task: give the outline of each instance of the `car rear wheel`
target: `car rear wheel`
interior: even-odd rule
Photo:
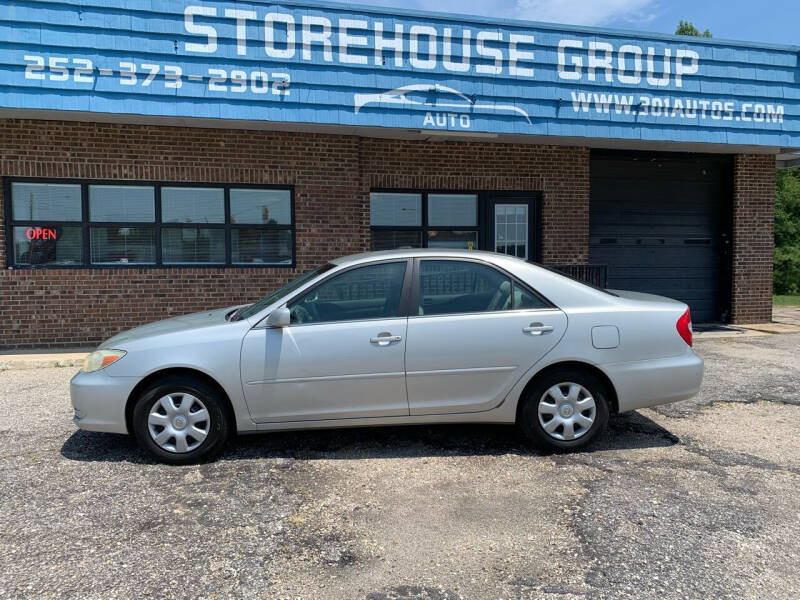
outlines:
[[[602,381],[589,372],[578,369],[558,369],[545,374],[536,380],[528,390],[520,410],[519,424],[526,436],[542,448],[548,450],[571,450],[586,447],[600,435],[607,424],[609,413],[606,388]]]
[[[202,381],[186,377],[168,377],[157,381],[142,393],[134,408],[133,415],[133,429],[138,443],[159,461],[171,464],[188,464],[212,459],[218,455],[227,440],[230,429],[230,421],[222,398],[217,390]]]

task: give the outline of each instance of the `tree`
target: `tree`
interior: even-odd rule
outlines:
[[[774,289],[776,294],[800,294],[800,168],[781,170],[777,171],[775,210],[775,238]]]
[[[702,34],[691,22],[684,20],[680,20],[675,32],[676,35],[692,36],[699,37],[710,38],[713,36],[708,28]]]

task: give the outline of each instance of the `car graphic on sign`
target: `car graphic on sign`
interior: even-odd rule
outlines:
[[[402,106],[429,106],[432,110],[445,109],[458,110],[464,112],[481,112],[514,113],[520,115],[531,125],[531,120],[527,112],[521,108],[511,104],[502,104],[477,101],[475,97],[471,97],[451,87],[438,84],[411,84],[383,92],[375,93],[354,93],[354,103],[356,115],[364,107],[370,104],[384,104]]]

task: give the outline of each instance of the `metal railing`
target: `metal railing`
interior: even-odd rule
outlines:
[[[608,288],[608,269],[607,265],[581,264],[548,264],[547,266],[582,282],[602,288]]]

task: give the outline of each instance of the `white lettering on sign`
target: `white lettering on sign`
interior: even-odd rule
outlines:
[[[582,69],[583,63],[581,58],[574,54],[570,53],[569,58],[571,64],[567,65],[567,49],[579,49],[583,47],[583,42],[576,40],[563,39],[559,42],[558,49],[558,74],[561,79],[568,80],[580,80],[582,76]]]
[[[476,53],[483,58],[493,59],[492,64],[484,64],[485,60],[476,66],[476,72],[483,74],[497,75],[502,72],[503,54],[499,48],[488,46],[487,43],[492,42],[503,42],[503,37],[502,33],[494,31],[481,31],[477,34],[476,41]]]
[[[407,65],[418,70],[434,70],[440,67],[447,71],[459,73],[475,72],[480,74],[501,75],[505,69],[510,76],[534,78],[535,37],[530,33],[509,33],[507,39],[496,29],[475,31],[466,28],[440,27],[428,24],[415,24],[406,27],[402,24],[343,17],[335,22],[323,16],[304,14],[296,20],[292,13],[268,12],[263,17],[260,37],[267,57],[277,59],[293,59],[298,52],[303,61],[316,60],[314,49],[321,49],[323,61],[362,65],[369,64],[371,54],[376,65],[385,65],[390,55],[396,68]],[[184,9],[184,26],[187,33],[200,39],[184,42],[185,52],[211,54],[218,51],[219,32],[213,20],[222,17],[236,27],[236,55],[244,56],[255,49],[255,44],[248,44],[248,28],[259,21],[260,15],[252,9],[225,9],[221,15],[215,7],[190,5]]]
[[[469,129],[471,124],[469,114],[437,112],[427,112],[423,120],[423,127],[459,129]]]
[[[645,95],[636,97],[630,94],[605,93],[574,91],[570,93],[574,113],[587,113],[629,115],[666,119],[734,121],[783,124],[786,106],[769,104],[746,102],[740,104],[732,100],[715,100],[688,98],[676,98]]]
[[[505,72],[512,77],[535,78],[535,35],[516,32],[506,34],[496,30],[457,29],[451,26],[439,27],[432,24],[404,24],[344,17],[335,21],[319,15],[303,14],[298,23],[291,13],[267,12],[263,15],[261,36],[265,56],[275,59],[293,59],[298,52],[303,61],[312,61],[320,55],[323,62],[359,65],[370,64],[370,54],[375,65],[386,65],[390,59],[397,69],[407,65],[414,69],[429,71],[439,68],[456,73],[472,72],[483,75],[501,75]],[[557,73],[560,80],[647,85],[654,87],[683,87],[685,77],[698,74],[700,58],[698,52],[685,48],[642,46],[628,43],[617,46],[607,41],[586,41],[564,38],[557,45]],[[186,32],[200,39],[184,42],[186,52],[212,54],[218,51],[218,31],[212,20],[222,16],[236,26],[236,55],[245,56],[256,47],[247,43],[248,27],[259,22],[259,14],[253,9],[227,9],[220,15],[215,7],[190,5],[184,10],[184,24]]]
[[[237,52],[238,55],[246,55],[247,51],[247,39],[246,35],[247,21],[257,19],[257,14],[255,11],[235,9],[225,9],[225,16],[236,20]]]
[[[452,31],[449,27],[444,29],[443,49],[442,51],[444,68],[450,71],[457,72],[467,72],[470,68],[470,49],[471,31],[468,29],[463,30],[461,39],[462,55],[462,60],[459,62],[453,62],[452,41]]]
[[[638,85],[641,83],[642,61],[641,48],[637,46],[627,44],[620,47],[618,55],[618,63],[619,71],[618,78],[620,82],[626,85]],[[630,62],[628,62],[630,56]]]
[[[333,62],[332,44],[330,39],[332,33],[330,20],[324,17],[316,16],[304,15],[302,19],[302,42],[303,46],[302,55],[304,60],[312,60],[312,45],[316,44],[322,46],[323,50],[323,60],[327,62]],[[312,30],[312,27],[318,28],[317,31]]]
[[[676,53],[675,82],[677,87],[682,87],[683,79],[683,75],[693,75],[697,73],[699,69],[699,54],[693,50],[685,49],[678,49]],[[688,58],[688,64],[684,61]]]
[[[613,58],[613,48],[610,43],[602,42],[592,42],[589,44],[588,61],[588,76],[590,81],[594,81],[596,77],[596,70],[601,69],[605,72],[605,82],[613,82],[613,68],[612,64]],[[598,50],[602,56],[598,58]]]
[[[185,81],[196,82],[207,85],[209,91],[242,93],[248,91],[257,94],[270,94],[278,96],[290,96],[291,76],[285,72],[267,72],[260,70],[247,71],[234,69],[229,72],[225,69],[209,68],[205,74],[185,74],[180,66],[120,61],[115,69],[105,67],[96,69],[90,59],[76,57],[72,58],[53,56],[47,58],[37,55],[24,55],[26,63],[25,79],[94,84],[96,77],[116,77],[120,85],[148,87],[155,86],[159,83],[168,89],[181,89]]]
[[[339,62],[347,64],[367,64],[367,57],[363,54],[350,54],[347,47],[354,46],[359,46],[363,47],[367,45],[367,37],[363,35],[353,35],[350,31],[357,30],[366,30],[368,26],[367,21],[362,20],[344,19],[339,20]]]
[[[437,30],[431,26],[413,25],[410,29],[410,63],[412,67],[420,69],[435,69],[437,62]],[[420,58],[421,55],[426,55],[428,58]],[[424,52],[420,52],[420,47],[424,48]]]
[[[395,24],[394,36],[390,38],[384,37],[383,30],[383,23],[375,22],[374,45],[375,49],[374,53],[376,65],[386,64],[383,55],[383,50],[391,50],[394,55],[394,63],[396,67],[402,67],[403,63],[403,24]]]
[[[196,6],[192,5],[186,7],[184,14],[184,24],[185,28],[188,33],[201,35],[207,38],[206,43],[186,42],[185,49],[187,52],[206,53],[214,53],[217,49],[217,33],[215,28],[210,25],[203,25],[195,24],[194,17],[198,16],[215,17],[217,13],[216,7]]]
[[[520,49],[520,46],[529,46],[534,44],[534,36],[530,35],[512,34],[509,37],[510,41],[509,48],[509,71],[512,76],[534,77],[534,69],[518,66],[518,63],[522,61],[532,61],[534,57],[533,51]]]
[[[677,49],[674,54],[671,48],[657,49],[651,46],[644,49],[637,45],[625,44],[616,49],[611,43],[594,41],[585,46],[581,40],[562,39],[559,43],[557,57],[559,78],[564,80],[579,81],[584,78],[584,65],[586,69],[585,76],[590,82],[601,78],[608,83],[617,82],[628,85],[641,85],[643,71],[647,84],[656,87],[664,87],[673,83],[678,88],[683,87],[684,76],[697,74],[699,67],[699,54],[695,51],[687,49]],[[646,62],[646,69],[641,68]]]
[[[289,59],[294,57],[295,53],[296,38],[295,33],[295,22],[293,16],[281,13],[271,12],[266,15],[264,20],[265,26],[265,50],[267,55],[271,58]],[[275,36],[276,29],[284,29],[285,33],[285,42],[282,44],[276,43]],[[276,23],[281,25],[276,27]]]

